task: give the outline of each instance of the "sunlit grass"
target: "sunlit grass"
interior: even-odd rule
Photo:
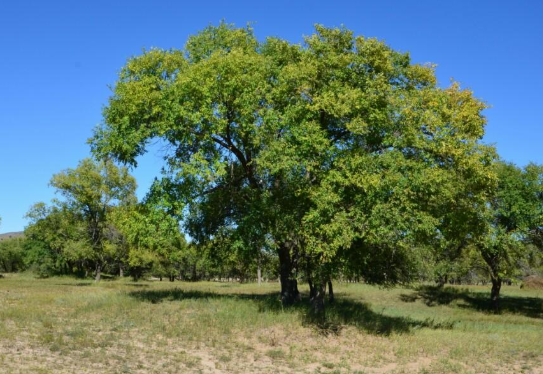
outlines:
[[[504,311],[498,316],[486,310],[487,287],[451,287],[441,291],[431,287],[381,289],[361,284],[336,284],[337,303],[327,306],[327,320],[316,322],[308,316],[306,303],[284,309],[279,301],[277,282],[262,285],[206,282],[190,283],[111,281],[93,282],[68,278],[34,279],[32,275],[9,275],[0,281],[0,373],[214,373],[293,372],[328,373],[543,373],[543,294],[539,291],[525,291],[513,286],[504,288]]]

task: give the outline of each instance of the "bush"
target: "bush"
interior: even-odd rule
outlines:
[[[533,275],[525,278],[521,286],[522,289],[543,289],[543,277],[537,276],[538,275]]]
[[[15,238],[6,240],[0,242],[0,272],[16,272],[24,269],[24,249],[23,245],[24,239],[20,238]]]

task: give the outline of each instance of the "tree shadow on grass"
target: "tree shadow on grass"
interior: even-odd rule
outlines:
[[[88,281],[84,282],[64,283],[56,283],[55,285],[63,286],[78,287],[83,287],[95,285],[102,285],[99,283],[97,283],[93,281]],[[146,284],[134,283],[124,283],[120,284],[120,283],[117,285],[123,285],[121,286],[140,288],[146,288],[150,286]],[[103,283],[106,287],[111,286],[111,284],[105,283]]]
[[[454,322],[436,322],[432,319],[427,319],[422,321],[404,317],[389,316],[372,310],[368,304],[346,298],[337,299],[333,304],[327,303],[325,316],[312,314],[307,295],[303,295],[302,300],[291,306],[283,307],[277,292],[262,294],[217,293],[189,290],[185,291],[177,288],[169,290],[141,290],[129,292],[130,296],[144,302],[159,303],[165,301],[178,301],[192,299],[210,300],[215,299],[234,299],[256,303],[260,313],[277,313],[288,312],[298,315],[301,319],[304,325],[314,327],[322,334],[337,334],[343,326],[353,326],[370,334],[387,336],[394,333],[400,334],[409,333],[420,328],[443,329],[452,329]]]
[[[462,308],[467,308],[483,312],[492,313],[494,312],[490,305],[490,298],[488,293],[476,292],[471,292],[467,289],[433,286],[421,286],[416,288],[416,292],[412,294],[404,294],[400,295],[400,299],[405,302],[413,302],[420,299],[428,306],[444,305],[448,305],[456,301],[464,302],[457,305]],[[543,318],[543,299],[531,297],[500,296],[500,312],[504,312],[518,314],[533,318]]]
[[[72,283],[56,283],[55,285],[63,286],[80,287],[91,286],[92,284],[92,282],[76,282]]]

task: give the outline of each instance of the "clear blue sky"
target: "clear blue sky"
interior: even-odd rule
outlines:
[[[451,77],[474,90],[476,95],[493,106],[485,112],[489,121],[485,143],[495,143],[502,157],[521,165],[531,161],[542,163],[543,123],[541,116],[543,101],[543,1],[537,1],[327,1],[86,1],[47,1],[3,0],[0,5],[0,214],[2,221],[0,232],[21,231],[27,223],[22,217],[34,202],[51,200],[55,193],[47,184],[53,173],[77,165],[78,160],[90,155],[86,141],[94,126],[101,121],[101,111],[110,93],[108,86],[114,83],[118,72],[128,57],[139,54],[144,47],[182,48],[188,36],[210,24],[217,24],[221,19],[243,26],[250,20],[258,37],[277,36],[296,42],[311,33],[314,22],[336,27],[342,24],[360,34],[384,40],[395,49],[410,52],[415,62],[432,62],[438,64],[437,74],[441,85],[447,85]],[[160,170],[161,162],[155,151],[141,161],[140,166],[134,173],[140,186],[137,195],[143,196],[153,178]]]

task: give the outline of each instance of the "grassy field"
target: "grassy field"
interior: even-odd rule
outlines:
[[[327,323],[314,323],[308,316],[306,303],[286,310],[282,308],[277,296],[278,284],[247,284],[156,282],[103,281],[99,284],[67,278],[35,279],[29,275],[7,275],[0,283],[0,373],[292,373],[543,373],[543,291],[523,291],[514,286],[504,286],[503,314],[494,316],[486,311],[488,287],[449,287],[442,291],[426,286],[409,289],[398,288],[387,290],[360,284],[335,284],[337,303],[327,308]]]

